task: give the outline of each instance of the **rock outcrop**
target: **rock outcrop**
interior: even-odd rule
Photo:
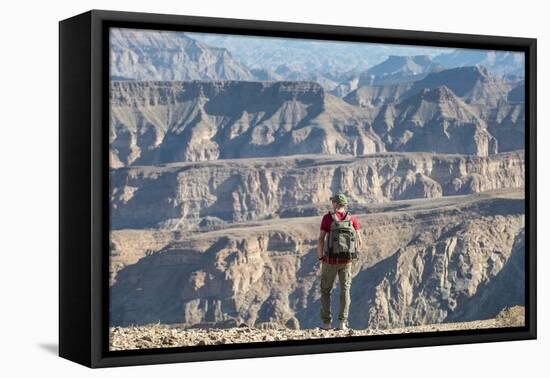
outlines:
[[[407,98],[396,105],[391,113],[392,117],[378,117],[374,125],[375,131],[381,136],[390,151],[427,151],[469,154],[483,156],[498,153],[498,141],[488,130],[485,122],[464,102],[445,85],[431,89],[423,89],[419,93]]]
[[[118,82],[111,83],[110,136],[111,166],[146,165],[174,162],[214,160],[236,158],[279,156],[312,153],[341,154],[354,156],[385,151],[384,145],[370,127],[370,113],[325,92],[319,84],[312,82],[238,82],[234,81],[214,82]]]
[[[421,153],[411,154],[386,153],[357,158],[325,155],[307,155],[270,159],[243,159],[124,168],[111,171],[111,227],[115,229],[152,227],[174,229],[212,229],[228,223],[297,216],[318,215],[325,211],[332,192],[340,190],[348,193],[352,206],[352,210],[366,208],[375,203],[418,198],[438,198],[442,196],[476,193],[496,189],[523,187],[525,177],[523,152],[513,152],[486,157]]]
[[[367,85],[359,87],[355,90],[350,91],[343,99],[350,104],[366,108],[372,109],[378,113],[384,105],[396,104],[400,101],[413,85],[413,82],[408,82],[392,85]]]
[[[249,69],[234,58],[227,49],[212,47],[195,40],[180,32],[132,29],[126,28],[110,28],[110,73],[112,79],[137,80],[252,80],[256,78]]]
[[[512,89],[512,85],[505,80],[492,75],[484,66],[476,65],[449,69],[431,73],[422,80],[415,82],[407,94],[408,97],[420,92],[425,89],[431,89],[443,86],[447,87],[455,94],[467,103],[476,103],[491,107],[496,106],[499,101],[506,100],[508,94]]]
[[[496,218],[483,217],[442,228],[435,233],[428,231],[420,234],[414,243],[401,247],[396,253],[364,272],[361,277],[356,278],[355,288],[369,288],[357,303],[356,308],[367,308],[367,317],[359,311],[354,312],[353,317],[356,323],[363,327],[380,328],[389,328],[425,324],[438,324],[450,319],[462,321],[466,318],[459,313],[475,313],[474,319],[488,318],[497,314],[504,306],[498,299],[505,303],[509,295],[510,286],[524,290],[524,281],[520,279],[504,283],[498,276],[507,274],[502,271],[504,266],[517,265],[517,261],[511,258],[518,233],[522,232],[524,221],[522,217]],[[473,306],[475,296],[492,298],[485,301],[483,310]],[[501,281],[500,285],[494,281]]]

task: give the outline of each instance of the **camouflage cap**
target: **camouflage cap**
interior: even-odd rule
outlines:
[[[330,198],[331,200],[336,202],[339,204],[343,205],[347,205],[348,203],[347,197],[343,194],[343,193],[339,192]]]

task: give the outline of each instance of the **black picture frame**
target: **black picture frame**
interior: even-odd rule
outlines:
[[[536,265],[536,39],[480,35],[294,23],[93,10],[59,22],[59,257],[59,356],[92,368],[119,366],[320,353],[535,339],[537,334]],[[526,327],[377,336],[357,337],[347,340],[333,339],[242,344],[142,350],[108,351],[108,344],[109,199],[108,192],[108,47],[108,27],[120,27],[304,38],[351,41],[518,51],[525,52],[526,156],[526,286]]]

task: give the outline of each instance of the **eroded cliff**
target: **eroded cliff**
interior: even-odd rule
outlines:
[[[111,325],[144,324],[154,322],[217,326],[233,322],[259,326],[272,323],[285,324],[290,328],[305,328],[318,326],[319,298],[319,268],[314,249],[319,228],[320,216],[277,219],[235,224],[223,229],[205,232],[122,230],[112,232],[112,250]],[[371,207],[368,214],[356,212],[366,244],[359,260],[354,264],[350,324],[356,328],[382,328],[443,322],[457,312],[498,276],[507,264],[524,227],[524,203],[522,191],[498,191],[428,200],[395,201],[388,208],[383,204]],[[493,287],[493,295],[505,296],[507,288],[502,285]],[[144,238],[144,243],[125,244],[129,234],[133,238]]]
[[[342,156],[296,156],[273,159],[241,159],[210,162],[170,164],[161,166],[133,167],[113,170],[111,174],[111,227],[115,229],[128,228],[155,227],[173,229],[211,229],[233,222],[321,214],[333,192],[340,190],[346,192],[356,210],[363,211],[370,204],[395,200],[421,198],[438,198],[442,196],[475,193],[498,189],[523,187],[525,176],[523,151],[518,151],[486,157],[422,153],[412,154],[387,153],[355,158]]]

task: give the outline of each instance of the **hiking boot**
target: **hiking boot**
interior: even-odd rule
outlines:
[[[349,329],[345,321],[340,321],[339,325],[337,329],[339,330],[343,330],[345,331]]]
[[[329,323],[323,323],[320,328],[324,330],[331,330],[331,324]]]

